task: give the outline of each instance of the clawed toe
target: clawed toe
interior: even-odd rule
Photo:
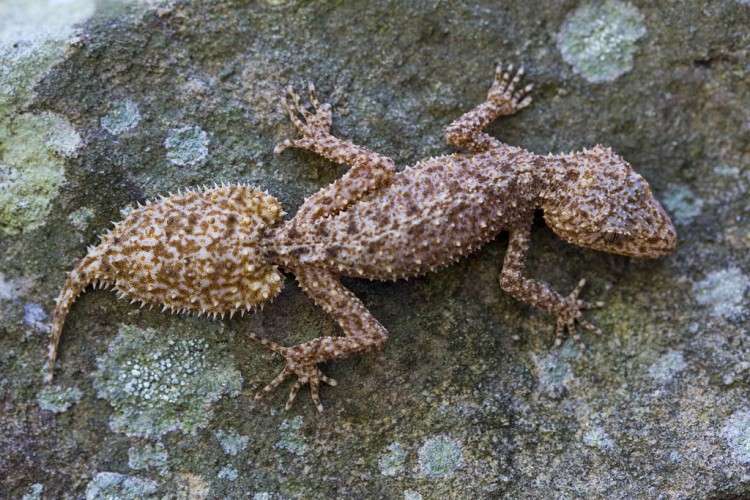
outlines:
[[[309,384],[311,397],[318,411],[322,413],[323,409],[319,394],[319,387],[321,382],[331,386],[337,386],[337,381],[324,375],[318,367],[316,362],[307,360],[301,361],[298,357],[298,353],[292,348],[287,348],[275,343],[251,334],[250,338],[259,342],[285,358],[286,365],[279,374],[256,394],[254,399],[258,401],[275,389],[291,376],[297,377],[290,390],[285,409],[289,410],[296,398],[299,391],[303,385]]]
[[[530,94],[534,86],[530,84],[520,88],[519,85],[524,75],[524,70],[522,66],[514,73],[514,66],[511,64],[504,69],[501,63],[497,65],[495,73],[495,79],[488,94],[488,99],[499,104],[503,104],[509,106],[513,112],[517,111],[526,107],[533,101]]]
[[[317,96],[314,84],[311,81],[308,86],[310,110],[302,101],[300,95],[296,92],[292,86],[287,87],[285,96],[283,100],[283,105],[293,125],[297,128],[304,138],[320,137],[320,135],[329,133],[332,120],[331,106],[326,103],[321,104]],[[300,147],[304,146],[304,140],[299,140],[295,141],[285,140],[274,148],[275,153],[280,153],[289,147]]]
[[[582,340],[578,330],[579,326],[597,335],[601,335],[602,331],[597,327],[583,318],[582,311],[588,309],[598,308],[604,306],[603,302],[599,301],[592,303],[588,303],[578,298],[586,283],[586,279],[582,279],[568,296],[564,300],[564,305],[558,312],[555,330],[555,346],[561,345],[567,333],[584,350],[586,347]]]

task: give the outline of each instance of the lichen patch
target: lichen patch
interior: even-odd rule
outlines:
[[[608,0],[604,2],[592,2],[584,4],[567,16],[557,36],[557,45],[565,61],[573,66],[574,71],[591,83],[598,83],[612,81],[632,69],[633,63],[633,55],[636,50],[636,42],[647,33],[643,16],[637,8],[629,3],[616,0]]]
[[[194,433],[208,424],[213,414],[211,405],[224,395],[237,395],[241,389],[242,377],[234,366],[232,358],[219,343],[219,335],[216,327],[201,329],[200,333],[180,331],[175,328],[160,330],[122,325],[107,352],[97,360],[97,370],[94,374],[94,386],[99,397],[108,400],[115,410],[110,420],[110,427],[117,432],[122,432],[130,436],[159,437],[170,431],[177,430],[187,433]]]
[[[164,142],[164,145],[167,151],[166,156],[168,161],[179,166],[195,166],[200,164],[207,158],[209,142],[208,134],[198,126],[185,126],[180,128],[170,129]]]
[[[119,135],[135,128],[139,123],[141,119],[140,111],[137,104],[129,98],[112,104],[108,114],[103,117],[100,122],[101,126],[108,132],[113,135]]]

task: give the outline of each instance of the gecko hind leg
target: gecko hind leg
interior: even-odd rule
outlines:
[[[285,366],[279,374],[255,396],[258,400],[277,387],[290,376],[296,376],[297,380],[293,383],[285,408],[289,410],[302,384],[309,384],[312,399],[318,411],[324,411],[319,396],[319,387],[321,382],[333,386],[337,385],[336,381],[324,375],[318,367],[319,363],[341,359],[381,348],[387,340],[387,331],[372,315],[358,298],[341,284],[337,276],[324,269],[314,268],[299,268],[293,269],[303,290],[314,302],[335,319],[346,336],[324,336],[290,347],[285,347],[250,333],[250,338],[279,354],[285,359]]]

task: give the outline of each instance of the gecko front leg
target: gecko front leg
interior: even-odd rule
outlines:
[[[274,152],[278,154],[290,147],[301,148],[318,154],[332,161],[352,167],[346,174],[307,199],[297,212],[296,221],[311,220],[336,214],[365,196],[385,187],[391,183],[395,170],[394,162],[389,158],[360,146],[333,136],[330,131],[332,120],[331,107],[328,103],[320,104],[312,82],[309,86],[309,94],[312,111],[308,110],[301,102],[299,95],[290,87],[284,103],[292,122],[301,134],[301,138],[294,140],[286,140],[276,146]]]
[[[318,367],[319,363],[343,358],[377,349],[383,346],[388,336],[387,331],[372,315],[358,298],[341,284],[337,276],[325,269],[314,267],[300,267],[294,270],[302,289],[314,302],[335,319],[346,335],[342,337],[322,337],[290,347],[285,347],[252,334],[250,338],[259,342],[284,357],[286,364],[281,373],[255,396],[259,399],[279,385],[287,378],[294,375],[297,379],[291,389],[286,405],[286,410],[290,408],[302,384],[309,384],[312,399],[320,413],[324,410],[319,397],[319,386],[321,382],[336,386],[336,381],[323,375]]]
[[[581,343],[580,336],[577,331],[576,324],[580,324],[584,328],[597,334],[602,332],[582,317],[582,310],[603,306],[600,302],[591,304],[578,298],[585,283],[583,278],[567,297],[563,297],[546,283],[528,278],[524,275],[525,263],[529,248],[531,224],[527,224],[523,227],[511,230],[509,243],[502,270],[500,282],[501,288],[517,299],[534,306],[556,316],[556,345],[561,345],[566,329],[576,342]]]
[[[511,115],[526,107],[533,101],[529,93],[534,86],[530,85],[517,89],[524,72],[520,68],[514,75],[512,64],[503,70],[502,65],[497,65],[494,81],[488,92],[486,101],[451,123],[444,133],[447,143],[457,148],[462,148],[475,153],[483,152],[489,149],[503,147],[504,144],[482,131],[487,126],[499,117]]]

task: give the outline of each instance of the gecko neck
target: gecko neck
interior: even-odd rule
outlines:
[[[539,181],[542,187],[540,197],[542,203],[559,200],[564,194],[569,192],[573,183],[577,181],[580,164],[585,161],[583,157],[584,152],[572,152],[568,154],[540,156],[538,157],[539,171],[541,173]]]

